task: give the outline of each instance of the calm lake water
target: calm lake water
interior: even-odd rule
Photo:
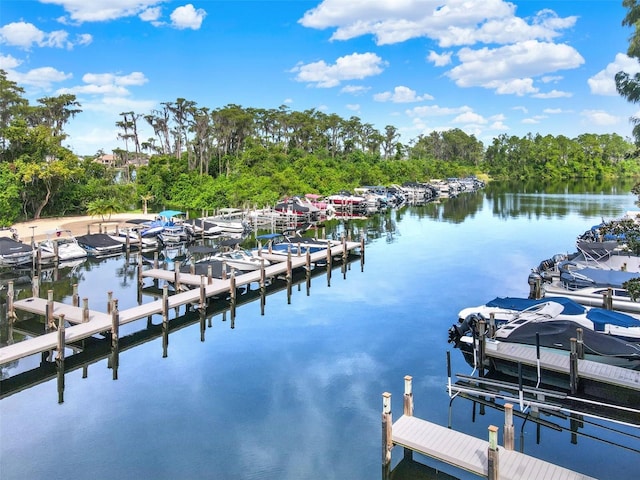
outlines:
[[[382,392],[391,391],[394,419],[402,415],[403,377],[412,375],[416,416],[446,426],[451,418],[452,428],[486,439],[488,425],[503,426],[503,414],[490,408],[472,422],[472,403],[456,398],[450,413],[447,391],[446,351],[451,351],[454,373],[471,373],[461,354],[447,343],[447,330],[463,307],[481,304],[497,296],[528,296],[527,275],[540,261],[558,253],[575,251],[575,237],[595,224],[637,207],[629,185],[615,187],[594,185],[551,188],[510,187],[494,184],[479,192],[418,207],[407,207],[367,221],[350,222],[348,228],[368,236],[364,269],[356,259],[343,274],[338,266],[328,281],[325,269],[312,278],[309,295],[304,282],[294,286],[289,302],[285,288],[268,295],[263,316],[259,300],[238,306],[233,323],[229,312],[209,316],[202,341],[198,315],[176,319],[183,327],[170,332],[166,358],[158,328],[147,330],[146,320],[122,327],[117,381],[104,355],[89,362],[87,368],[74,367],[68,355],[62,404],[54,370],[38,356],[2,368],[2,378],[20,378],[21,387],[4,379],[0,411],[0,476],[3,480],[75,478],[110,479],[381,479],[381,426]],[[542,428],[538,435],[535,423],[515,418],[516,448],[529,454],[602,479],[636,479],[640,465],[638,429],[604,424],[625,431],[626,436],[587,422],[573,443],[570,431]],[[124,256],[80,264],[70,277],[64,270],[55,285],[56,298],[71,304],[72,285],[78,282],[80,298],[87,297],[91,309],[106,311],[107,291],[112,291],[122,310],[154,299],[137,291],[135,261]],[[440,465],[441,469],[459,478],[477,478]],[[20,297],[30,296],[29,284],[15,285]],[[345,228],[341,223],[328,224],[328,233]],[[403,457],[399,447],[393,450],[393,465]],[[3,315],[1,341],[6,342],[6,321]],[[567,429],[568,420],[548,418]],[[416,456],[416,460],[435,466],[435,462]],[[25,327],[15,326],[16,339]]]

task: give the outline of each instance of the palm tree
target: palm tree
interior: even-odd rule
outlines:
[[[154,195],[150,194],[145,194],[147,195],[140,195],[140,197],[143,203],[142,205],[143,209],[143,214],[147,215],[148,211],[148,201],[155,199]]]
[[[87,213],[91,216],[100,216],[103,221],[109,221],[112,214],[117,213],[123,211],[121,204],[114,198],[100,198],[92,201],[88,203],[87,208]]]

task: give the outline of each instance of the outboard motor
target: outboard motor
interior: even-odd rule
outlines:
[[[543,278],[541,274],[534,270],[528,275],[528,283],[530,287],[529,299],[541,299],[541,286]]]
[[[475,333],[476,326],[477,322],[481,320],[485,320],[485,317],[480,313],[473,313],[468,315],[465,319],[459,319],[459,324],[455,324],[451,326],[448,332],[448,343],[453,343],[456,348],[461,338],[466,335],[470,331]]]

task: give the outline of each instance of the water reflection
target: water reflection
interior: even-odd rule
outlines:
[[[233,316],[229,297],[210,302],[206,309],[171,310],[165,332],[159,315],[121,326],[115,346],[109,335],[88,339],[77,351],[65,350],[63,378],[53,356],[37,356],[3,367],[0,388],[0,464],[3,479],[46,479],[60,471],[60,451],[64,451],[64,471],[91,468],[97,478],[251,478],[255,480],[337,478],[364,479],[380,478],[380,393],[393,390],[400,398],[403,375],[413,375],[416,415],[443,426],[449,423],[449,399],[446,393],[446,332],[460,309],[499,296],[527,296],[529,270],[550,255],[575,247],[575,237],[605,216],[618,216],[634,205],[635,198],[619,189],[602,186],[557,188],[536,194],[534,184],[515,189],[491,183],[482,191],[423,206],[411,206],[366,220],[346,219],[328,222],[318,236],[337,237],[349,230],[354,238],[366,238],[366,269],[352,260],[344,270],[336,263],[329,276],[323,268],[312,271],[311,281],[302,270],[290,285],[279,279],[263,300],[258,286],[238,292]],[[537,423],[518,419],[516,439],[522,431],[524,453],[606,480],[636,477],[639,453],[612,444],[638,431],[630,427],[622,435],[592,425],[587,418],[562,419],[541,416],[540,420],[561,425],[561,430],[543,426],[537,443]],[[137,287],[136,256],[123,256],[81,264],[76,270],[53,272],[42,278],[41,293],[53,288],[56,299],[70,304],[75,283],[92,310],[106,311],[108,289],[119,302],[120,312],[161,296],[163,285],[145,282],[143,290]],[[484,439],[488,424],[502,425],[503,413],[485,405],[483,415],[477,403],[474,423],[472,401],[459,399],[450,411],[453,428]],[[23,318],[10,332],[4,309],[0,309],[0,343],[15,341],[45,329],[41,318]],[[31,280],[21,273],[12,272],[19,298],[31,296]],[[404,478],[402,453],[394,452],[396,479]],[[453,352],[454,372],[469,372],[469,366]],[[437,466],[438,470],[466,480],[475,477]],[[401,414],[402,401],[395,403],[394,419]],[[6,306],[6,288],[0,290],[0,299]],[[612,441],[603,445],[595,436]],[[244,247],[255,247],[250,237]],[[56,437],[56,448],[46,447]]]

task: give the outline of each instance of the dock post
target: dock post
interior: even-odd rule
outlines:
[[[486,329],[486,321],[481,319],[478,323],[479,357],[479,362],[478,371],[480,377],[484,377],[485,363],[485,353]]]
[[[365,235],[361,236],[360,245],[360,256],[361,272],[365,271],[364,270],[365,260],[365,240],[364,236]]]
[[[112,379],[117,381],[118,377],[119,351],[119,319],[118,300],[114,298],[111,313],[112,318],[111,339],[111,357]]]
[[[504,448],[507,450],[514,450],[514,436],[513,413],[513,404],[509,403],[504,404],[505,421],[503,437],[504,443]]]
[[[39,277],[34,275],[33,279],[32,280],[32,296],[38,298],[40,294],[40,282]]]
[[[206,307],[206,300],[205,281],[205,277],[201,275],[200,278],[201,282],[200,283],[200,308],[203,309]]]
[[[143,274],[143,259],[141,251],[139,252],[138,252],[137,273],[138,284],[139,288],[142,288],[143,284],[143,277],[142,272]]]
[[[88,298],[86,297],[84,298],[83,299],[83,306],[82,319],[83,323],[89,321],[89,313]]]
[[[180,270],[181,262],[179,261],[175,261],[174,264],[174,281],[176,292],[180,291]]]
[[[579,380],[578,373],[578,367],[577,344],[577,339],[572,337],[570,340],[570,390],[572,395],[577,393]]]
[[[413,402],[412,383],[412,376],[406,375],[404,378],[404,391],[403,414],[406,416],[413,416],[414,406]],[[404,460],[413,460],[413,454],[412,449],[404,448]]]
[[[113,299],[113,293],[112,291],[108,291],[107,294],[107,314],[111,314]]]
[[[382,393],[383,400],[382,423],[382,463],[383,469],[389,469],[391,462],[391,451],[393,446],[392,437],[392,424],[391,401],[391,393],[387,392]]]
[[[130,235],[129,237],[128,231],[125,237],[125,250],[127,254],[129,254],[131,246]],[[116,230],[116,234],[118,234],[117,232]]]
[[[14,295],[15,297],[14,288],[14,282],[12,279],[8,282],[7,301],[8,316],[11,324],[15,321],[16,317],[14,305]]]
[[[578,359],[584,359],[584,347],[583,334],[583,330],[580,326],[576,330],[576,351]]]
[[[496,330],[495,316],[495,312],[491,312],[489,316],[489,324],[488,335],[490,338],[494,338]]]
[[[265,270],[264,259],[261,259],[260,276],[259,286],[260,294],[260,303],[261,315],[265,315],[266,293],[266,280],[265,276],[266,274]]]
[[[236,286],[235,270],[232,270],[230,278],[230,306],[232,326],[235,320],[236,306],[236,297],[237,293]]]
[[[327,271],[327,286],[330,287],[331,281],[332,256],[331,255],[331,242],[327,240],[327,250],[326,248],[327,253],[326,257]]]
[[[306,293],[308,297],[310,295],[311,279],[311,255],[310,250],[307,250],[306,255],[306,270],[305,274],[306,284]]]
[[[64,403],[64,371],[65,349],[66,348],[65,341],[65,325],[64,314],[61,314],[59,318],[58,327],[57,349],[56,360],[55,358],[57,374],[58,403]]]
[[[499,453],[497,443],[498,431],[498,427],[491,425],[488,427],[489,433],[488,462],[488,480],[499,480]]]
[[[78,285],[77,283],[73,285],[73,287],[72,302],[73,306],[78,307],[79,305],[79,300]]]
[[[49,289],[51,290],[48,290],[47,305],[47,315],[46,322],[50,330],[55,328],[55,323],[53,317],[54,304],[53,297],[53,290]]]
[[[347,243],[347,237],[343,236],[342,241],[343,252],[342,253],[342,259],[345,264],[348,256]]]
[[[613,310],[613,290],[612,288],[608,288],[605,294],[604,308],[608,310]]]
[[[167,358],[168,342],[168,318],[169,314],[168,295],[168,286],[165,284],[163,287],[162,310],[162,321],[163,353],[163,358]]]
[[[153,267],[154,269],[158,269],[159,267],[159,253],[160,252],[156,251],[154,253]]]
[[[286,275],[287,291],[287,303],[291,305],[292,285],[292,266],[291,251],[289,250],[287,257],[287,271]]]

